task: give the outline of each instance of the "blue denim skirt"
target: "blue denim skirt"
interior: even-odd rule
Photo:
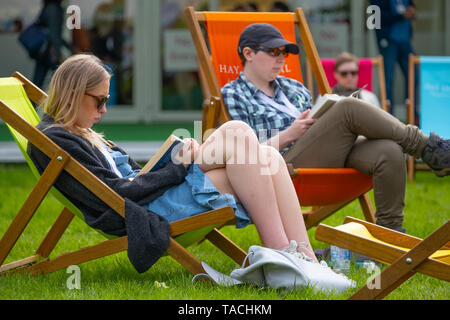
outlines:
[[[165,218],[170,222],[176,221],[185,218],[211,210],[215,209],[219,209],[225,206],[230,206],[234,209],[234,213],[237,221],[236,228],[242,228],[251,223],[250,217],[245,209],[242,205],[237,203],[233,195],[229,194],[221,194],[210,180],[196,164],[192,164],[189,168],[184,182],[169,189],[162,195],[150,203],[143,206],[151,211]]]

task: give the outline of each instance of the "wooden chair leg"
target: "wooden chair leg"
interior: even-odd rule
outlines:
[[[369,289],[368,285],[363,286],[360,290],[350,297],[350,299],[355,300],[382,299],[414,274],[416,268],[420,266],[430,255],[446,244],[449,239],[450,229],[450,220],[442,226],[398,259],[380,274],[381,284],[379,289]]]
[[[211,232],[207,234],[205,238],[207,239],[223,252],[230,257],[237,263],[241,266],[247,254],[247,253],[238,246],[222,233],[218,229],[214,228]]]
[[[36,254],[27,258],[13,262],[9,264],[1,266],[0,269],[0,275],[11,271],[17,269],[28,267],[48,257],[54,248],[64,232],[74,217],[73,213],[66,208],[64,208],[52,227],[42,242],[39,248],[37,249]]]
[[[32,266],[23,270],[24,272],[28,272],[35,275],[40,274],[44,274],[56,271],[67,267],[71,265],[76,265],[113,254],[124,251],[128,249],[128,240],[127,235],[116,239],[104,241],[93,246],[88,246],[73,252],[61,254],[61,255],[50,260],[46,260],[39,262]]]
[[[42,242],[36,253],[40,256],[44,258],[48,258],[48,257],[69,225],[75,215],[71,211],[66,208],[64,208],[52,227]]]
[[[40,258],[39,255],[35,255],[19,260],[0,266],[0,276],[11,272],[12,271],[18,270],[22,268],[26,268],[38,262]]]
[[[414,181],[415,173],[415,161],[414,157],[410,156],[408,156],[408,161],[407,165],[408,171],[408,177],[410,182],[412,182]]]
[[[23,205],[0,241],[0,265],[2,265],[4,261],[16,243],[18,239],[23,232],[39,206],[64,167],[68,157],[62,157],[62,161],[58,160],[58,154],[56,154],[50,162]]]
[[[370,197],[368,193],[364,193],[366,194],[360,196],[358,199],[366,220],[368,222],[375,223],[376,221],[375,214],[371,201]]]
[[[96,245],[85,247],[76,251],[62,254],[54,259],[40,261],[30,266],[25,266],[31,262],[35,262],[37,255],[26,259],[21,263],[22,268],[18,268],[19,264],[12,265],[8,265],[8,269],[15,268],[14,272],[21,272],[30,273],[34,275],[50,273],[67,267],[71,265],[76,265],[113,254],[123,251],[128,250],[128,238],[125,236],[120,238],[111,240],[107,240]],[[199,260],[171,237],[169,243],[167,250],[168,254],[193,274],[203,273],[205,272]],[[7,271],[4,265],[0,270],[2,273]]]
[[[306,229],[308,229],[315,226],[321,222],[323,220],[335,212],[348,204],[350,202],[345,202],[340,204],[324,206],[310,213],[304,213],[303,215],[305,223]]]
[[[306,229],[308,229],[317,225],[322,221],[351,202],[352,201],[338,204],[320,207],[317,209],[309,212],[307,211],[303,213]],[[366,220],[367,222],[375,223],[375,215],[373,207],[368,193],[365,193],[358,198],[359,201]]]
[[[186,249],[177,242],[172,238],[170,238],[169,245],[167,249],[167,253],[174,259],[178,262],[194,275],[201,273],[205,273],[200,261]]]

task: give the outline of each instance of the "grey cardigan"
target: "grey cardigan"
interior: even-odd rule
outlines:
[[[36,127],[101,180],[125,199],[125,220],[101,200],[65,171],[61,173],[54,186],[69,199],[83,214],[87,224],[108,234],[119,236],[128,235],[128,258],[138,272],[145,272],[163,255],[167,248],[170,234],[169,224],[166,219],[140,206],[150,202],[160,196],[169,188],[183,182],[187,172],[183,165],[176,165],[170,162],[164,167],[156,171],[143,174],[138,176],[132,181],[119,177],[110,170],[106,159],[98,149],[79,136],[71,133],[63,128],[52,126],[54,122],[52,117],[45,115]],[[32,144],[28,144],[27,152],[41,174],[49,164],[49,158]],[[129,163],[134,170],[139,169],[139,165],[130,156]],[[119,146],[112,146],[114,150],[126,154]]]

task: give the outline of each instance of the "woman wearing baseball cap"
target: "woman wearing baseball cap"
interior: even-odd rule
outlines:
[[[300,82],[280,75],[287,55],[300,53],[298,46],[284,39],[283,35],[272,24],[258,23],[249,26],[241,32],[237,50],[244,67],[239,77],[222,88],[223,99],[232,119],[246,121],[264,143],[270,145],[282,152],[286,161],[297,167],[335,168],[346,167],[355,168],[373,177],[377,224],[394,229],[404,231],[402,227],[406,179],[405,153],[424,160],[438,176],[450,175],[450,142],[433,133],[428,137],[421,132],[418,127],[404,124],[386,112],[356,98],[343,98],[318,119],[306,119],[312,106],[310,92]],[[298,140],[295,150],[289,148]]]

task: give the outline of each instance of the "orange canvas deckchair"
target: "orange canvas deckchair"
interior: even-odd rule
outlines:
[[[189,28],[198,54],[199,70],[205,101],[203,112],[203,126],[204,140],[208,136],[209,130],[216,128],[219,123],[223,123],[231,119],[222,100],[221,87],[229,81],[236,79],[243,68],[237,52],[237,46],[240,33],[247,25],[258,22],[270,23],[277,27],[288,41],[296,42],[295,29],[296,24],[320,91],[330,93],[330,88],[320,61],[302,10],[297,8],[294,13],[201,12],[195,12],[191,6],[185,12]],[[303,212],[307,228],[317,225],[321,221],[353,200],[358,198],[367,221],[375,222],[374,212],[367,193],[372,187],[372,178],[354,169],[343,168],[335,169],[298,169],[293,170],[292,177],[300,202],[304,206],[313,206],[312,210]],[[282,75],[302,81],[299,59],[292,55],[287,58]],[[201,24],[205,25],[210,51],[208,49],[206,40],[202,33]]]
[[[380,54],[377,58],[358,58],[359,67],[358,78],[359,76],[358,87],[362,87],[367,84],[366,90],[373,92],[373,69],[378,66],[378,73],[380,96],[380,101],[382,109],[388,112],[390,103],[386,97],[386,90],[383,58]],[[334,76],[334,67],[336,59],[321,59],[327,79],[332,88],[337,82]],[[312,72],[310,64],[308,60],[306,66],[308,88],[312,94],[313,102],[315,95]]]

